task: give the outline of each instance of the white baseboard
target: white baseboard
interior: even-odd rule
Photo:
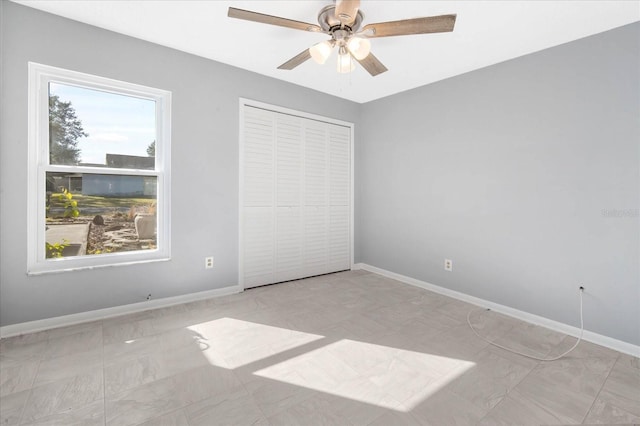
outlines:
[[[120,316],[128,314],[216,297],[243,292],[241,285],[235,285],[218,289],[159,299],[51,318],[16,324],[0,327],[0,338],[4,338],[56,328]],[[492,309],[497,312],[562,333],[576,337],[581,333],[579,328],[489,301],[452,290],[363,263],[355,263],[352,269],[369,271],[392,279],[479,306]],[[585,330],[582,339],[636,357],[640,356],[640,346],[635,345],[596,333]]]
[[[39,320],[27,322],[0,327],[0,338],[5,338],[30,333],[88,322],[104,319],[160,308],[217,297],[238,293],[244,291],[238,284],[233,286],[176,296],[119,306]]]
[[[447,296],[476,305],[531,323],[545,327],[571,336],[578,337],[580,333],[580,329],[576,327],[506,306],[442,287],[423,281],[389,271],[363,263],[356,263],[353,269],[360,270],[365,270],[414,286]],[[585,330],[584,329],[583,340],[591,342],[624,353],[637,357],[640,356],[640,346],[635,345],[606,336]]]

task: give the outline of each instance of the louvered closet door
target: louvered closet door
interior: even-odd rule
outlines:
[[[349,269],[351,264],[350,247],[350,214],[351,182],[350,155],[351,151],[350,134],[350,129],[345,127],[332,125],[328,127],[329,151],[329,198],[328,239],[329,269],[335,271]]]
[[[311,276],[330,272],[329,263],[328,230],[328,179],[329,175],[328,164],[328,135],[326,123],[308,120],[305,124],[304,144],[305,148],[304,176],[305,180],[304,199],[304,272],[306,276]]]
[[[276,206],[276,282],[298,278],[303,275],[303,237],[301,199],[302,187],[302,147],[302,122],[300,118],[288,115],[274,113],[276,129]]]
[[[351,265],[351,128],[244,105],[244,114],[242,159],[243,163],[243,205],[241,253],[244,284],[245,288],[348,269]]]
[[[275,262],[276,257],[275,244],[276,231],[274,206],[275,202],[275,129],[273,113],[256,108],[245,108],[244,117],[243,178],[243,246],[243,267],[244,281],[246,288],[275,282],[276,277]]]

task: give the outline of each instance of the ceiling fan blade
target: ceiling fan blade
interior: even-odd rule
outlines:
[[[371,76],[376,76],[389,70],[370,52],[363,60],[359,60],[352,55],[352,58],[358,61],[363,67],[366,71],[370,73]]]
[[[298,66],[306,61],[311,58],[311,53],[310,55],[309,49],[306,49],[300,53],[289,60],[278,67],[278,69],[291,70]]]
[[[369,38],[376,37],[381,37],[405,35],[434,33],[445,32],[451,32],[454,28],[456,18],[456,14],[444,15],[403,20],[369,24],[363,27],[360,33],[364,36]]]
[[[273,25],[306,31],[315,32],[322,32],[322,29],[317,25],[270,15],[229,7],[228,12],[228,17]]]
[[[336,0],[335,11],[335,17],[343,24],[348,25],[354,22],[356,18],[360,4],[360,0]]]

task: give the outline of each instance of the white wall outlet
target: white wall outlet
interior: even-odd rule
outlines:
[[[205,269],[211,269],[213,268],[214,260],[213,256],[211,256],[205,258]]]
[[[452,260],[448,259],[445,259],[444,262],[444,269],[447,271],[451,272],[452,270]]]

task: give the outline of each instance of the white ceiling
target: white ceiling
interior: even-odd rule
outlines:
[[[457,13],[455,32],[447,33],[372,39],[372,51],[390,70],[374,78],[360,67],[350,74],[338,74],[335,69],[336,53],[322,66],[310,60],[291,71],[277,70],[279,65],[313,44],[328,38],[324,35],[228,18],[226,9],[230,6],[317,24],[317,12],[332,0],[316,1],[186,1],[150,0],[108,1],[48,0],[44,1],[15,0],[21,4],[103,28],[187,52],[361,103],[373,100],[604,31],[640,20],[640,1],[579,1],[398,1],[362,0],[361,9],[365,16],[363,24],[408,18]]]

